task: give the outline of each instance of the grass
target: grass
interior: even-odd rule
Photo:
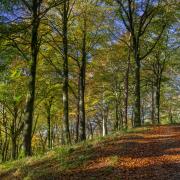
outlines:
[[[143,127],[135,128],[131,128],[126,130],[127,133],[140,133],[151,130],[152,127],[150,126],[145,126]]]
[[[93,152],[92,151],[93,146],[96,144],[96,141],[89,141],[85,142],[79,143],[78,144],[70,146],[63,146],[59,148],[55,148],[54,150],[48,152],[44,155],[39,156],[35,156],[18,160],[14,161],[10,161],[2,164],[0,164],[0,179],[3,174],[13,174],[13,177],[21,177],[24,179],[38,179],[38,177],[44,176],[50,172],[52,169],[52,172],[56,173],[57,172],[69,170],[81,166],[86,162],[87,162]]]

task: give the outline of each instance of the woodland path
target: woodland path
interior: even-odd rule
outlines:
[[[114,180],[115,179],[125,180],[180,180],[180,126],[161,126],[147,132],[141,133],[133,133],[120,138],[120,137],[115,138],[112,142],[108,141],[98,146],[94,150],[94,155],[84,167],[81,167],[63,175],[59,175],[60,179],[99,179],[109,179]]]
[[[55,159],[51,159],[37,163],[24,169],[29,173],[37,174],[39,178],[31,178],[37,180],[101,180],[180,180],[180,125],[176,126],[159,126],[143,132],[130,133],[107,138],[103,141],[95,145],[90,146],[85,150],[79,149],[75,150],[69,158],[69,164],[76,162],[86,157],[85,162],[81,163],[73,168],[64,171],[60,170],[59,160]],[[23,177],[18,175],[18,170],[10,172],[0,175],[0,179],[5,180],[24,179]]]

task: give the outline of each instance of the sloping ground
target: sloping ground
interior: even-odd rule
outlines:
[[[180,126],[162,126],[143,132],[130,133],[126,135],[120,135],[108,138],[96,144],[87,144],[84,146],[80,146],[75,149],[71,148],[66,151],[53,153],[49,153],[46,157],[35,161],[27,160],[24,166],[18,166],[7,171],[0,167],[0,180],[13,179],[22,179],[53,180],[60,179],[69,180],[76,180],[80,179],[85,180],[101,179],[104,180],[108,179],[115,180],[163,180],[180,180]],[[63,153],[67,157],[62,157]]]

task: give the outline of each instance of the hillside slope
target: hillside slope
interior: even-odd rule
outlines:
[[[68,147],[60,148],[46,154],[45,156],[37,158],[31,158],[4,164],[5,165],[0,165],[0,180],[24,179],[47,180],[70,179],[74,180],[79,179],[85,179],[89,180],[96,179],[105,179],[142,180],[151,180],[155,179],[162,180],[176,180],[180,179],[180,126],[161,126],[149,130],[130,133],[122,135],[118,134],[103,139],[95,142],[89,142],[84,144],[80,144],[72,147]]]

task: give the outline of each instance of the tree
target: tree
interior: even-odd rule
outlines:
[[[128,32],[131,33],[132,42],[133,56],[136,64],[135,65],[136,70],[135,71],[135,78],[136,82],[135,91],[135,104],[134,111],[135,115],[134,120],[135,126],[140,126],[141,124],[141,108],[140,79],[140,75],[141,61],[150,54],[155,47],[161,36],[165,27],[165,23],[162,23],[162,27],[159,33],[156,37],[155,41],[147,51],[143,55],[141,49],[142,43],[141,38],[142,40],[143,35],[148,32],[148,27],[157,20],[158,12],[159,11],[161,6],[161,2],[159,1],[158,1],[154,3],[150,0],[142,1],[135,1],[129,0],[125,3],[124,1],[120,0],[116,0],[119,6],[119,13],[125,27]],[[158,20],[162,20],[161,16]]]
[[[65,0],[63,3],[62,18],[63,30],[62,34],[63,38],[63,108],[64,112],[63,116],[64,126],[65,137],[66,143],[70,143],[71,142],[70,138],[69,123],[69,113],[68,96],[68,91],[69,85],[68,81],[69,77],[68,58],[68,20],[70,7],[69,4],[70,3],[69,0]]]
[[[38,31],[40,23],[40,10],[42,1],[40,0],[39,1],[33,0],[32,3],[32,7],[25,1],[23,1],[23,2],[27,8],[31,11],[32,15],[32,26],[31,45],[31,66],[30,73],[29,90],[27,98],[27,102],[24,119],[25,123],[24,128],[24,150],[25,156],[29,156],[32,155],[32,150],[31,146],[32,134],[33,114],[34,110],[35,92],[36,77],[36,73],[38,54],[39,48]]]

